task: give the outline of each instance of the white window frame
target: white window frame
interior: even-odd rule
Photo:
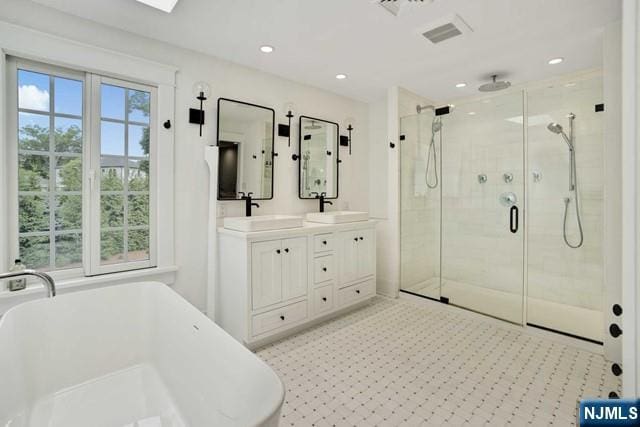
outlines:
[[[156,174],[157,162],[157,138],[156,134],[157,118],[157,87],[149,86],[92,74],[90,75],[92,96],[91,107],[91,132],[93,136],[90,142],[90,169],[88,173],[88,184],[91,202],[89,224],[90,251],[88,255],[89,275],[94,275],[148,268],[157,266],[157,224],[156,206],[157,184]],[[142,91],[150,93],[150,104],[149,127],[150,131],[149,164],[149,260],[127,262],[101,265],[100,245],[101,223],[100,188],[101,166],[101,88],[102,84],[115,86]],[[125,122],[125,132],[128,132],[128,123]],[[125,192],[124,197],[129,197]],[[128,212],[124,212],[125,217]]]
[[[18,70],[22,69],[82,81],[83,83],[83,168],[83,179],[82,196],[83,200],[82,233],[82,268],[73,268],[48,271],[57,280],[68,279],[156,267],[158,263],[157,258],[157,233],[157,196],[158,192],[157,153],[158,89],[154,86],[135,83],[125,80],[112,78],[88,72],[27,60],[13,56],[7,58],[7,128],[6,161],[8,177],[7,204],[7,234],[9,241],[9,260],[19,258],[18,189],[18,93],[17,79]],[[99,181],[100,173],[101,83],[150,92],[151,104],[149,121],[150,137],[149,160],[149,259],[147,260],[101,265],[100,246],[100,231],[101,221]],[[56,93],[50,93],[52,103]]]

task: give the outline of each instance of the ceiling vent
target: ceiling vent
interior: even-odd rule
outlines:
[[[397,16],[405,9],[408,4],[411,4],[417,8],[426,6],[426,5],[434,2],[434,0],[420,0],[419,2],[415,0],[373,0],[377,5],[383,8],[392,15]]]
[[[452,15],[443,19],[433,22],[429,25],[420,29],[419,33],[434,44],[440,43],[444,41],[473,31],[469,25],[458,15]]]

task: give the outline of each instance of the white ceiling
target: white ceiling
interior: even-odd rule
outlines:
[[[620,18],[620,0],[442,0],[405,2],[397,18],[376,4],[377,0],[180,0],[170,15],[132,0],[34,0],[39,3],[104,24],[173,44],[199,51],[364,101],[380,100],[389,86],[399,85],[431,99],[443,101],[475,94],[478,86],[493,72],[502,72],[514,84],[601,66],[603,26]],[[418,30],[456,12],[473,28],[474,32],[434,45],[422,37]],[[557,55],[566,58],[562,65],[550,66],[546,62]],[[258,50],[263,43],[275,46],[275,52],[267,55]],[[347,73],[347,80],[335,80],[336,73]],[[469,84],[463,90],[454,87],[461,80]]]

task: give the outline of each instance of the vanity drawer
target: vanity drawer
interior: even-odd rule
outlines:
[[[313,310],[314,314],[319,314],[333,310],[334,304],[334,293],[333,291],[334,287],[332,282],[332,284],[314,289],[313,294]]]
[[[349,286],[338,291],[338,305],[343,306],[351,304],[363,299],[371,296],[375,294],[375,281],[372,279],[353,285]]]
[[[319,252],[333,251],[335,247],[334,242],[334,237],[332,233],[328,233],[324,234],[319,234],[314,236],[314,252],[318,253]]]
[[[334,255],[327,255],[314,258],[314,283],[318,284],[330,280],[334,279],[335,275],[335,270]]]
[[[302,301],[297,303],[277,309],[257,315],[253,316],[252,321],[252,334],[255,336],[289,325],[297,323],[307,318],[307,301]]]

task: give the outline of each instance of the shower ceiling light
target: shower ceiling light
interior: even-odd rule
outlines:
[[[469,115],[476,115],[476,113],[472,111],[467,114]]]
[[[454,86],[457,88],[463,88],[467,86],[467,84],[463,82],[459,83],[458,83]]]
[[[336,79],[341,80],[348,78],[346,74],[337,74],[335,77]]]
[[[562,61],[563,63],[564,58],[560,57],[556,57],[558,58],[554,58],[548,61],[548,64],[552,65],[556,65],[561,63]]]
[[[274,51],[274,47],[273,47],[269,45],[264,45],[260,47],[260,51],[264,53],[271,53]]]
[[[176,4],[178,0],[136,0],[139,2],[163,11],[167,13],[171,13]]]

